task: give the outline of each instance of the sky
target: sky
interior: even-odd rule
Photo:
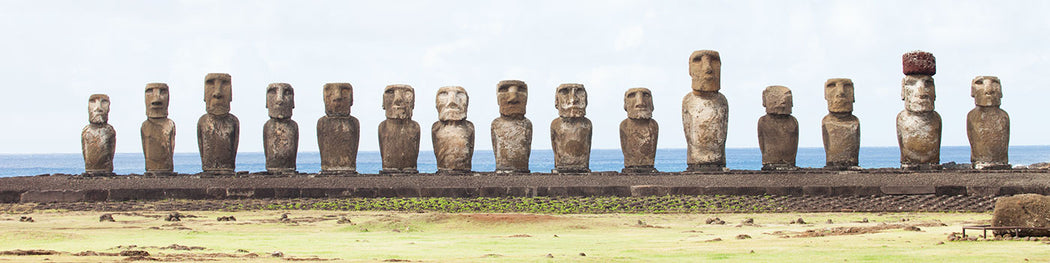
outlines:
[[[317,151],[315,123],[324,113],[321,87],[328,82],[351,82],[354,88],[353,114],[361,121],[361,151],[378,151],[377,126],[384,118],[381,95],[385,85],[410,84],[417,91],[414,118],[422,126],[421,150],[432,149],[428,127],[438,119],[433,97],[440,86],[464,86],[470,97],[468,119],[476,125],[476,150],[491,149],[489,123],[498,116],[495,84],[504,79],[521,79],[529,85],[528,114],[534,126],[533,149],[550,149],[549,124],[558,115],[554,105],[555,88],[562,83],[584,83],[589,95],[588,117],[594,125],[593,149],[619,149],[618,125],[625,117],[622,94],[631,87],[651,88],[660,129],[658,148],[686,148],[681,119],[681,100],[691,90],[687,59],[694,50],[709,49],[721,52],[722,89],[730,108],[727,147],[757,147],[757,119],[765,114],[760,93],[767,86],[782,85],[792,89],[801,147],[821,147],[820,120],[827,112],[822,86],[828,78],[852,78],[856,88],[855,114],[861,120],[861,146],[896,146],[895,115],[904,108],[900,97],[901,55],[912,50],[929,51],[937,57],[937,110],[943,118],[943,145],[968,145],[965,129],[966,113],[974,107],[968,85],[975,76],[992,75],[1002,79],[1003,107],[1011,116],[1011,145],[1046,145],[1046,84],[1050,63],[1050,1],[400,1],[0,1],[0,75],[4,81],[0,139],[0,153],[80,153],[80,130],[88,124],[87,98],[94,93],[109,94],[112,103],[109,122],[117,131],[117,152],[141,152],[139,129],[145,118],[144,86],[154,81],[170,86],[170,116],[177,126],[176,152],[197,152],[196,121],[205,111],[203,96],[205,74],[214,72],[231,73],[233,85],[232,113],[241,120],[240,151],[262,152],[262,127],[266,120],[265,89],[269,83],[284,82],[295,87],[296,107],[292,118],[300,124],[299,152]]]

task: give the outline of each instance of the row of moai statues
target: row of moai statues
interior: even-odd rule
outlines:
[[[689,60],[689,72],[692,78],[692,91],[683,98],[682,115],[687,145],[687,171],[721,171],[726,169],[725,143],[728,130],[728,101],[720,92],[720,57],[717,51],[701,50],[693,53]],[[935,92],[932,75],[936,74],[933,54],[917,51],[903,55],[902,97],[906,108],[896,117],[902,169],[938,170],[942,119],[934,110]],[[198,120],[198,143],[204,174],[233,174],[239,135],[239,121],[230,111],[232,84],[229,74],[213,73],[205,77],[205,98],[207,113]],[[323,89],[326,115],[316,122],[322,174],[355,174],[361,123],[350,114],[353,103],[353,87],[348,83],[327,83]],[[971,143],[973,167],[977,169],[1008,169],[1009,116],[999,107],[1002,94],[998,77],[981,76],[974,79],[971,90],[977,106],[967,115],[967,132]],[[528,86],[520,80],[503,80],[496,85],[500,116],[491,122],[491,137],[497,173],[528,173],[532,139],[532,123],[525,117],[528,94]],[[556,88],[555,104],[559,115],[550,125],[551,143],[555,159],[554,173],[588,173],[593,125],[586,117],[587,93],[582,84],[568,83]],[[378,131],[383,174],[418,174],[416,162],[419,153],[420,127],[412,118],[415,102],[414,88],[399,84],[384,88],[383,103],[386,119],[379,124]],[[470,173],[474,144],[474,125],[466,119],[469,96],[463,87],[449,86],[438,89],[435,101],[439,119],[430,131],[439,174]],[[829,114],[823,118],[821,131],[826,154],[826,169],[859,169],[860,127],[858,118],[853,115],[854,89],[851,79],[833,78],[826,81],[824,88]],[[769,86],[761,93],[767,114],[758,120],[758,136],[764,170],[794,170],[798,146],[798,122],[792,115],[792,93],[786,86]],[[654,108],[651,90],[644,88],[631,88],[624,93],[624,110],[628,113],[619,128],[625,173],[650,173],[658,171],[654,167],[659,127],[652,114]],[[294,107],[294,89],[288,83],[272,83],[267,88],[267,107],[270,119],[265,124],[263,134],[267,173],[275,174],[295,174],[298,143],[298,125],[291,118]],[[141,129],[147,174],[172,174],[175,126],[167,117],[168,87],[162,83],[151,83],[146,86],[147,119]],[[83,129],[82,140],[86,174],[95,175],[111,174],[116,131],[107,123],[109,96],[96,94],[89,97],[89,125]]]

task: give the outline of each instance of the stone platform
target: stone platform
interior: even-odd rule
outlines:
[[[180,199],[222,199],[269,198],[430,197],[631,196],[677,195],[871,196],[888,195],[962,195],[995,196],[1025,193],[1050,194],[1050,171],[1030,169],[998,171],[954,170],[948,171],[915,172],[896,169],[871,169],[855,171],[830,171],[818,169],[803,169],[795,171],[769,171],[735,170],[726,172],[688,173],[625,174],[614,172],[598,172],[583,174],[555,174],[541,173],[517,174],[472,173],[465,175],[436,175],[432,174],[390,175],[361,174],[350,176],[325,176],[313,174],[302,174],[291,176],[274,176],[261,173],[222,177],[187,174],[159,177],[128,175],[108,177],[84,177],[73,175],[46,175],[0,178],[0,203],[90,202]]]

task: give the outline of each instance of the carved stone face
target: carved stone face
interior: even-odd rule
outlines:
[[[523,116],[526,112],[526,108],[528,97],[528,90],[527,86],[524,82],[516,80],[505,80],[498,83],[497,99],[500,109],[500,114],[506,116]]]
[[[562,84],[557,88],[556,95],[556,107],[559,112],[559,116],[564,117],[584,117],[586,113],[587,99],[587,94],[583,84]]]
[[[445,121],[462,120],[466,119],[469,98],[464,88],[457,86],[447,86],[439,89],[436,96],[436,107],[439,114],[439,120]]]
[[[94,94],[89,97],[88,105],[89,115],[89,122],[95,124],[104,124],[108,122],[108,116],[110,109],[110,100],[108,95],[102,94]]]
[[[906,75],[902,82],[902,98],[905,102],[905,107],[907,111],[918,112],[928,112],[934,110],[934,102],[936,97],[933,76],[923,75]]]
[[[975,104],[978,106],[997,106],[1001,105],[1002,92],[1000,80],[994,76],[979,76],[972,81],[971,95],[975,100]]]
[[[791,91],[787,88],[782,86],[768,86],[763,92],[763,105],[766,109],[766,114],[771,114],[786,115],[791,114],[793,105],[793,100]]]
[[[351,83],[328,83],[324,85],[323,91],[326,115],[331,116],[349,116],[351,112],[351,107],[353,104],[353,89]]]
[[[164,118],[168,116],[169,90],[167,85],[163,83],[150,83],[146,85],[145,94],[145,100],[147,117],[152,118]]]
[[[204,101],[206,102],[206,110],[208,114],[217,115],[223,115],[229,113],[230,109],[230,104],[232,100],[232,83],[230,74],[220,73],[210,73],[206,75]]]
[[[624,99],[624,108],[627,112],[629,118],[636,119],[651,119],[654,108],[651,92],[648,88],[631,88],[625,92]]]
[[[692,79],[692,89],[695,91],[702,91],[711,92],[720,90],[720,71],[721,65],[719,53],[717,51],[705,50],[701,50],[691,53],[689,64],[689,72]]]
[[[291,117],[295,106],[294,101],[294,90],[290,84],[284,83],[273,83],[268,86],[266,95],[267,101],[266,106],[268,110],[269,117],[279,119],[287,119]]]
[[[383,108],[386,112],[386,117],[389,119],[411,119],[414,107],[414,89],[408,85],[398,84],[400,85],[390,85],[385,88],[383,96]]]
[[[855,101],[854,96],[854,86],[852,80],[845,78],[835,78],[827,80],[824,88],[825,98],[828,104],[828,108],[829,112],[838,113],[851,113],[853,110],[853,105]]]

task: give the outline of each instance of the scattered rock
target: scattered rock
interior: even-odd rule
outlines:
[[[941,245],[945,244],[942,240],[941,242],[939,242],[935,245]]]
[[[789,224],[806,224],[808,223],[804,221],[803,218],[797,218],[799,219],[790,222]]]
[[[741,223],[746,224],[754,224],[754,219],[752,218],[747,218]]]
[[[290,221],[290,220],[287,213],[283,214],[282,214],[280,218],[278,219],[283,222],[287,222]]]
[[[237,249],[236,252],[239,253],[247,253],[250,251],[243,249]]]
[[[1035,163],[1027,166],[1028,169],[1050,169],[1050,162],[1042,162],[1038,163]]]
[[[233,216],[222,216],[217,218],[217,221],[223,222],[230,221],[237,221],[235,217]]]
[[[24,216],[20,216],[22,217],[18,220],[21,222],[35,222],[35,221],[32,217]]]
[[[352,221],[348,219],[344,216],[337,221],[337,224],[349,224],[353,225],[354,223],[350,222]]]
[[[736,239],[751,239],[752,237],[746,234],[741,234],[736,236]]]
[[[584,256],[585,258],[586,254],[582,252],[578,254],[580,255],[578,256]]]
[[[119,253],[119,256],[128,257],[149,257],[150,255],[147,251],[143,250],[126,250]]]
[[[826,224],[833,224],[833,223],[832,219],[827,219],[826,222]]]
[[[715,238],[713,239],[707,240],[704,242],[715,242],[722,241],[722,239],[720,238]]]
[[[273,257],[283,257],[284,255],[284,253],[279,251],[276,251],[269,254]]]
[[[724,225],[726,222],[717,217],[713,218],[709,218],[705,220],[705,223],[708,224],[715,224]]]
[[[172,212],[167,215],[164,220],[170,222],[176,222],[181,221],[182,216],[183,217],[180,213],[176,212]]]
[[[99,222],[115,222],[115,220],[112,215],[113,214],[102,214],[99,218]]]
[[[544,257],[550,258],[554,258],[555,257],[551,254],[549,253]]]
[[[910,231],[915,231],[917,232],[922,230],[918,227],[914,226],[906,226],[908,227],[904,227],[903,230]]]
[[[973,168],[971,163],[957,163],[953,161],[952,162],[944,163],[942,164],[942,168],[945,170],[969,170]]]
[[[23,250],[15,249],[17,250],[4,251],[0,251],[0,255],[7,256],[25,256],[46,255],[57,255],[61,253],[53,250],[31,249],[33,250]]]
[[[531,237],[530,235],[524,234],[518,234],[516,235],[507,236],[513,238],[526,237]]]

